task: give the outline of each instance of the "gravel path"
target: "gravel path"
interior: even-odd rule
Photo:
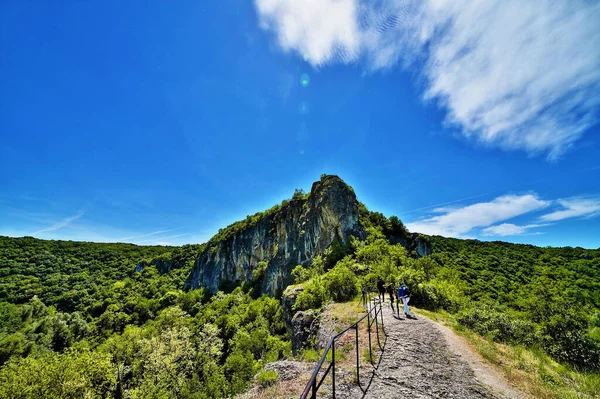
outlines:
[[[458,337],[452,336],[458,341],[453,341],[446,336],[453,333],[443,330],[443,327],[421,316],[416,319],[396,318],[387,306],[384,310],[384,323],[388,337],[379,366],[364,397],[381,399],[394,398],[452,398],[467,399],[490,398],[517,398],[522,397],[510,388],[499,376],[495,375],[496,381],[492,388],[479,382],[484,381],[489,384],[490,378],[481,378],[480,372],[483,368],[474,367],[476,358],[473,354],[466,356],[460,352],[470,350],[465,343],[462,347]],[[356,386],[349,384],[336,389],[338,398],[359,398],[363,396]],[[483,371],[489,374],[496,374],[489,368]],[[478,369],[478,375],[475,374],[474,369]]]

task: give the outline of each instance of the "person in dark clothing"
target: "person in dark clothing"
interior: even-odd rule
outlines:
[[[385,284],[382,278],[380,277],[379,276],[377,283],[377,288],[379,297],[382,302],[385,302],[385,294],[386,290],[385,288]]]
[[[390,299],[390,303],[392,310],[393,313],[395,313],[394,306],[394,304],[395,288],[392,282],[387,287],[387,289],[386,290],[389,295]]]

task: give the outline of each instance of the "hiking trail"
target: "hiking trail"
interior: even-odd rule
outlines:
[[[364,396],[355,384],[342,384],[336,391],[336,398],[371,398],[375,399],[400,398],[454,398],[458,399],[501,398],[516,399],[526,398],[526,395],[513,389],[496,371],[484,363],[482,359],[471,350],[464,340],[449,329],[420,315],[415,319],[394,316],[386,300],[383,311],[385,330],[388,335],[384,350],[378,367]]]

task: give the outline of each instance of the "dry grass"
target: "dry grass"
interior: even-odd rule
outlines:
[[[255,385],[247,398],[260,399],[293,399],[299,398],[310,378],[312,371],[301,374],[297,379],[282,381],[278,381],[274,384],[265,388]]]
[[[359,375],[363,386],[374,370],[369,360],[369,341],[368,320],[364,319],[358,325],[358,357],[356,349],[356,329],[351,329],[337,339],[335,344],[336,360],[336,366],[337,372],[336,377],[338,382],[357,383],[356,372],[357,356],[359,365]],[[352,302],[338,303],[332,305],[324,318],[334,322],[336,331],[342,331],[365,315],[365,308],[357,301]],[[377,343],[377,333],[375,325],[371,326],[371,355],[375,365],[378,360],[381,353]],[[379,336],[381,345],[383,345],[385,337],[380,329]],[[332,356],[328,356],[329,361]]]
[[[528,348],[497,343],[480,336],[457,323],[452,316],[444,312],[432,312],[424,310],[419,310],[420,313],[451,328],[459,335],[465,338],[471,348],[485,359],[489,365],[514,386],[536,398],[549,399],[600,399],[600,373],[581,373],[559,364],[542,351],[534,348]]]

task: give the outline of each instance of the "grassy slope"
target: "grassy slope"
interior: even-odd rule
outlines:
[[[488,364],[513,385],[537,398],[557,399],[570,398],[600,398],[600,373],[582,373],[566,366],[559,364],[541,350],[534,348],[529,349],[522,346],[510,345],[498,343],[481,336],[459,324],[451,314],[443,311],[433,312],[419,308],[418,312],[433,320],[441,323],[451,328],[457,334],[466,339],[473,351],[479,354],[486,360]]]

